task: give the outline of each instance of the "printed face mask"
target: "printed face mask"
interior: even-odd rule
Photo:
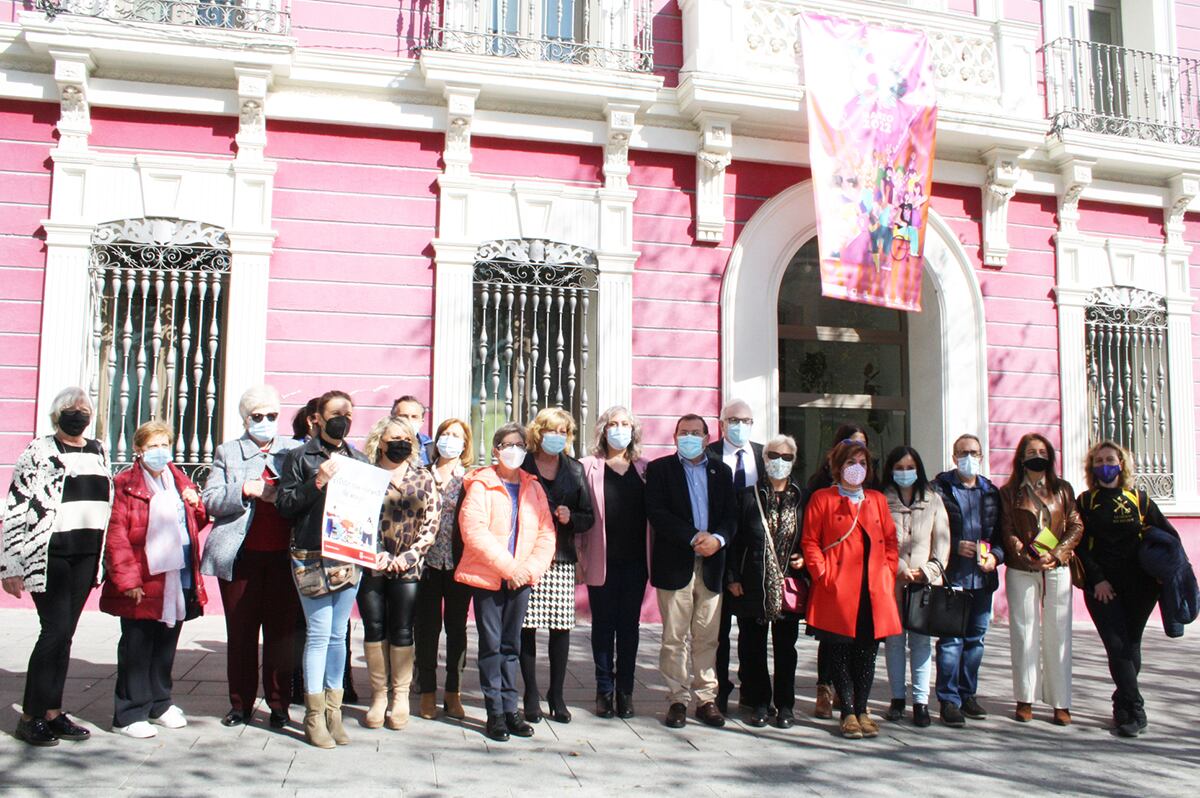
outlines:
[[[842,474],[842,478],[845,483],[856,487],[862,485],[865,480],[867,471],[865,466],[857,463],[844,467]]]
[[[793,461],[788,461],[781,458],[769,459],[766,462],[766,469],[769,477],[776,480],[781,480],[787,478],[791,473],[793,466]]]

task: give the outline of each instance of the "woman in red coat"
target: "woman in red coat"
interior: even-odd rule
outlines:
[[[865,445],[856,441],[843,441],[830,453],[830,471],[835,484],[812,493],[805,512],[802,539],[804,561],[813,579],[806,621],[821,641],[832,647],[832,674],[841,705],[841,728],[843,736],[853,739],[877,736],[878,726],[867,711],[879,641],[902,630],[893,590],[898,559],[896,530],[883,493],[862,488],[872,480],[871,456]]]
[[[171,460],[172,431],[162,421],[149,421],[136,430],[133,441],[136,463],[114,479],[115,498],[105,546],[106,577],[99,608],[121,618],[113,730],[134,738],[156,737],[155,725],[179,729],[188,723],[182,711],[172,701],[172,668],[182,622],[197,615],[206,598],[199,571],[199,531],[207,518],[197,488]]]

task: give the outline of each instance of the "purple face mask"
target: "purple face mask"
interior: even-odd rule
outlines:
[[[1093,467],[1093,475],[1100,483],[1105,484],[1115,481],[1121,472],[1121,466],[1114,464],[1106,464]]]

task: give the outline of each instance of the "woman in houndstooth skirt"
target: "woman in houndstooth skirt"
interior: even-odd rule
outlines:
[[[541,628],[549,629],[549,650],[550,681],[547,699],[550,718],[565,724],[572,718],[562,697],[569,654],[570,632],[575,622],[576,547],[575,536],[590,529],[594,520],[592,501],[581,463],[567,454],[573,445],[576,423],[562,408],[546,408],[539,412],[528,429],[527,447],[531,455],[521,467],[537,477],[546,494],[555,522],[557,541],[554,563],[532,590],[523,629],[520,662],[525,689],[524,698],[525,717],[530,723],[541,720],[540,697],[537,683],[536,631]]]

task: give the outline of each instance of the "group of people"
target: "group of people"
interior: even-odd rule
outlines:
[[[300,673],[305,738],[326,749],[351,742],[343,721],[351,610],[359,607],[371,690],[363,725],[403,730],[410,720],[409,694],[415,677],[421,718],[437,718],[437,665],[444,631],[446,668],[440,712],[461,719],[468,608],[473,605],[488,738],[530,737],[543,717],[565,724],[573,718],[563,694],[579,583],[587,586],[598,717],[633,717],[636,662],[646,584],[653,586],[663,627],[659,666],[667,690],[666,727],[682,728],[690,715],[710,726],[723,727],[735,686],[750,726],[794,725],[799,625],[817,640],[816,717],[840,716],[840,733],[851,739],[877,736],[880,727],[868,709],[881,641],[891,696],[886,719],[901,722],[911,695],[913,724],[928,727],[934,641],[901,624],[903,597],[910,586],[947,585],[964,592],[971,609],[963,635],[936,640],[936,691],[942,723],[952,728],[987,716],[976,692],[999,566],[1006,566],[1016,721],[1028,722],[1040,698],[1060,725],[1070,724],[1072,581],[1079,585],[1104,644],[1114,682],[1113,723],[1120,736],[1137,736],[1148,723],[1138,684],[1141,635],[1162,587],[1139,563],[1138,548],[1153,534],[1178,543],[1178,535],[1147,495],[1134,489],[1133,459],[1114,441],[1099,441],[1087,453],[1087,491],[1078,497],[1059,475],[1051,441],[1034,432],[1019,440],[1007,483],[998,488],[983,475],[981,440],[966,433],[953,443],[953,468],[930,478],[916,449],[898,446],[878,464],[865,427],[839,427],[818,468],[805,481],[795,470],[798,446],[787,434],[752,443],[754,417],[747,403],[734,400],[722,409],[714,443],[704,416],[687,413],[675,423],[672,454],[646,462],[640,420],[624,406],[603,411],[581,460],[573,457],[576,422],[561,408],[545,408],[527,425],[504,423],[491,437],[491,463],[475,464],[471,425],[450,417],[425,436],[423,403],[408,395],[370,429],[360,450],[348,441],[355,410],[349,394],[330,390],[300,409],[289,436],[280,432],[281,399],[271,386],[248,389],[238,404],[245,432],[218,447],[202,489],[173,462],[173,431],[159,420],[142,424],[133,435],[134,465],[113,477],[105,446],[86,435],[96,413],[85,390],[68,387],[51,404],[54,434],[32,441],[16,463],[4,513],[0,573],[8,594],[31,593],[42,627],[29,661],[18,739],[40,747],[90,736],[62,710],[73,633],[92,588],[102,584],[100,609],[121,618],[112,730],[139,739],[188,723],[172,696],[172,667],[181,625],[203,612],[205,574],[218,578],[228,637],[229,726],[249,723],[261,684],[272,728],[288,725],[293,672]],[[323,557],[322,532],[327,487],[345,458],[387,471],[373,568]],[[538,683],[538,629],[545,629],[549,679],[544,694]],[[730,677],[730,638],[737,619],[737,686]]]

